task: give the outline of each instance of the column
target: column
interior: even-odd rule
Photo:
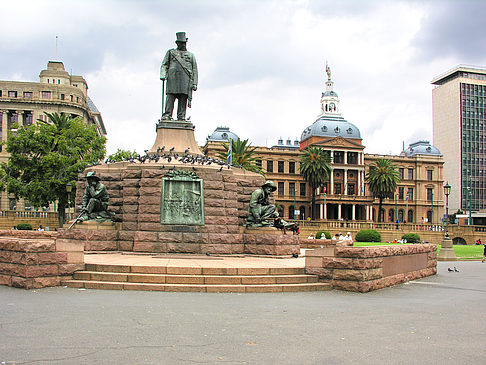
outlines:
[[[367,204],[365,207],[365,217],[368,222],[369,219],[369,207]]]
[[[22,110],[18,110],[16,111],[17,115],[17,123],[19,126],[19,127],[23,125],[24,113],[24,111]]]
[[[326,201],[323,205],[323,219],[327,219],[327,204]]]
[[[355,216],[355,212],[356,204],[353,204],[352,207],[352,220],[354,221],[356,219]]]
[[[7,123],[8,117],[8,111],[6,110],[2,110],[2,128],[1,139],[2,141],[6,141],[7,140],[8,132],[8,121]]]
[[[323,210],[324,206],[324,204],[319,204],[320,206],[320,218],[322,219],[324,216]]]
[[[360,196],[362,195],[361,188],[361,170],[358,170],[358,177],[357,184],[358,186],[356,187],[357,195]]]
[[[348,195],[347,186],[347,175],[348,171],[346,167],[344,170],[344,180],[343,193],[344,195]]]
[[[341,203],[339,203],[338,206],[338,218],[340,221],[341,217]]]
[[[331,169],[330,176],[330,183],[329,190],[328,194],[334,195],[332,194],[334,194],[334,190],[333,175],[333,169]]]
[[[344,163],[346,166],[347,162],[347,153],[348,152],[344,151]]]

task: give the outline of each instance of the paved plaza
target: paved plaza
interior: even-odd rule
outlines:
[[[60,287],[35,290],[26,290],[0,286],[0,364],[482,364],[486,362],[485,333],[486,265],[479,262],[439,262],[438,275],[394,287],[364,294],[338,291],[294,293],[245,294],[227,293],[188,293],[82,290]],[[461,272],[450,273],[446,268],[454,266]]]

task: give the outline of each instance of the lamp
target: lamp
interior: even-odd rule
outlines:
[[[446,195],[446,211],[445,220],[446,218],[445,227],[446,231],[445,236],[442,242],[441,248],[438,255],[437,260],[442,261],[453,261],[457,260],[454,250],[452,241],[449,235],[448,226],[448,198],[451,192],[451,186],[447,183],[443,186],[444,192],[445,197]]]
[[[68,195],[68,220],[72,219],[71,218],[70,205],[70,194],[72,191],[72,185],[68,182],[66,185],[66,191]]]

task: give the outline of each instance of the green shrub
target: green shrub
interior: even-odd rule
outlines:
[[[381,242],[381,237],[380,233],[375,230],[372,230],[367,229],[363,230],[360,230],[356,235],[355,240],[358,242]]]
[[[324,234],[324,235],[326,239],[330,239],[331,237],[331,236],[330,232],[326,231],[318,231],[316,234],[315,239],[321,239],[322,235]]]
[[[405,239],[406,239],[407,243],[419,243],[421,242],[420,237],[418,234],[414,233],[407,233],[402,236],[402,240]]]
[[[20,230],[32,230],[32,225],[28,223],[21,223],[17,225],[17,229]]]

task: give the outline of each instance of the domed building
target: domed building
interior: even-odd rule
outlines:
[[[206,142],[227,142],[230,140],[237,140],[239,137],[234,133],[230,131],[229,127],[222,126],[218,126],[213,133],[206,138]]]
[[[332,159],[330,180],[319,190],[317,195],[320,212],[320,216],[325,219],[369,220],[372,200],[364,195],[364,180],[365,176],[364,155],[361,134],[358,128],[352,123],[344,119],[340,111],[340,101],[338,95],[333,89],[333,83],[330,68],[326,65],[327,80],[326,89],[321,98],[321,112],[313,124],[304,129],[301,135],[300,148],[304,149],[310,146],[318,146],[329,152]]]
[[[383,200],[382,221],[387,222],[412,223],[440,223],[444,206],[443,195],[443,157],[439,150],[427,141],[419,141],[411,144],[398,155],[365,154],[360,130],[356,125],[345,119],[341,113],[339,95],[335,92],[330,69],[326,64],[327,80],[320,101],[320,111],[315,120],[302,131],[300,139],[293,142],[289,138],[285,141],[280,137],[276,145],[270,147],[256,146],[257,163],[264,171],[266,179],[274,181],[277,186],[277,190],[274,195],[280,215],[286,219],[306,219],[312,216],[311,208],[312,190],[300,172],[300,158],[305,149],[312,146],[321,147],[332,156],[331,173],[327,182],[317,189],[316,196],[315,219],[326,222],[328,231],[358,230],[371,227],[367,225],[361,226],[359,222],[378,221],[378,202],[369,191],[365,178],[370,166],[380,158],[390,159],[397,167],[401,180],[393,197]],[[231,133],[227,127],[218,127],[207,139],[204,149],[209,155],[214,155],[222,149],[223,133],[228,139]]]

